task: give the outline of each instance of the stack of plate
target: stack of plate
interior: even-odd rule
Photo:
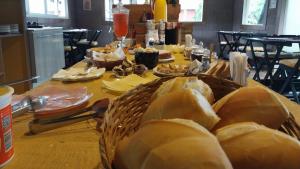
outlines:
[[[4,24],[6,25],[0,25],[0,33],[3,33],[1,34],[6,33],[10,33],[11,32],[11,28],[9,24]]]
[[[17,24],[11,24],[10,27],[10,32],[13,33],[19,33],[19,25]]]

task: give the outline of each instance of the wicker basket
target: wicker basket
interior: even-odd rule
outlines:
[[[110,106],[109,106],[101,125],[99,121],[98,129],[101,133],[100,142],[100,152],[102,161],[101,166],[104,169],[113,169],[112,163],[114,158],[115,148],[119,141],[123,139],[126,136],[133,134],[139,127],[141,118],[147,109],[150,103],[149,102],[151,96],[159,87],[162,83],[175,77],[168,77],[159,79],[145,85],[141,85],[134,89],[126,93],[115,100]],[[215,96],[216,100],[220,99],[231,92],[241,87],[233,82],[228,80],[222,79],[217,78],[209,75],[202,74],[197,77],[208,84],[212,89]],[[281,131],[285,132],[292,136],[300,138],[299,135],[300,128],[297,125],[293,117],[292,117],[282,126]]]
[[[98,68],[104,68],[109,71],[110,71],[116,66],[118,66],[122,64],[123,62],[123,60],[112,61],[106,62],[108,61],[100,61],[92,60],[92,64]]]

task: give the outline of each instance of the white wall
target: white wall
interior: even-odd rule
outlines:
[[[287,0],[287,5],[285,15],[283,22],[283,30],[282,34],[293,35],[300,35],[300,9],[299,11],[300,4],[300,0]],[[285,50],[292,51],[299,51],[299,47],[298,44],[294,44],[293,47],[289,48],[285,48]]]
[[[283,33],[286,34],[298,34],[300,35],[300,12],[299,8],[300,6],[300,1],[298,0],[288,0],[286,12],[285,21],[283,29]]]

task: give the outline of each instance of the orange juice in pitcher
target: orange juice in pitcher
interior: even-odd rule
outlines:
[[[159,22],[161,20],[165,21],[166,23],[167,19],[167,4],[166,0],[152,0],[153,9],[154,17],[155,22]]]

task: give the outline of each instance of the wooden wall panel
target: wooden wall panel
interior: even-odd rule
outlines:
[[[6,38],[2,39],[2,46],[3,52],[2,50],[3,55],[5,71],[5,76],[6,82],[10,82],[20,80],[24,80],[29,78],[27,65],[27,61],[25,53],[26,53],[24,38],[23,36],[19,37],[14,37]],[[13,86],[11,86],[15,89],[16,93],[22,93],[28,90],[29,88],[29,84],[22,84]]]

